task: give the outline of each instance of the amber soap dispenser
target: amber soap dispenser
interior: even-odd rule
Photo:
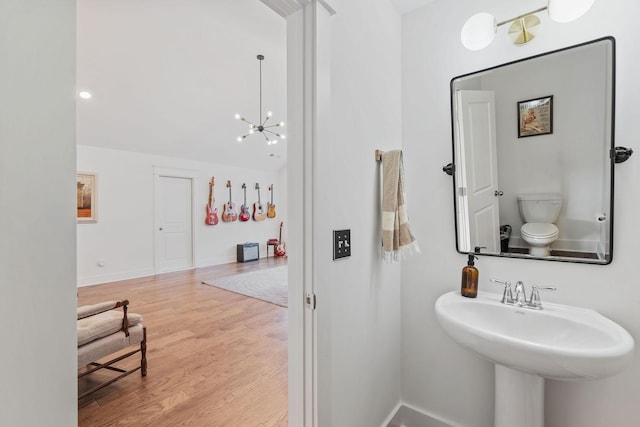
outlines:
[[[462,270],[461,291],[461,295],[465,297],[473,298],[477,297],[478,289],[478,280],[479,274],[478,270],[474,264],[474,260],[478,258],[474,254],[468,253],[468,263]]]

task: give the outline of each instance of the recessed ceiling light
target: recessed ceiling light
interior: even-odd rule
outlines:
[[[86,91],[80,91],[78,94],[79,97],[83,99],[87,100],[92,98],[92,94],[90,92]]]

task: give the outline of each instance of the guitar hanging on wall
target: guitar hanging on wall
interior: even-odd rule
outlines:
[[[258,202],[254,203],[253,218],[256,221],[261,221],[265,219],[266,218],[266,214],[264,210],[264,206],[262,204],[260,200],[260,188],[258,183],[255,183],[255,188],[258,192]]]
[[[231,187],[231,183],[228,179],[226,185],[229,190],[229,201],[224,204],[222,216],[222,221],[229,222],[236,221],[238,217],[237,213],[235,210],[235,204],[232,200]]]
[[[282,256],[286,255],[286,249],[284,241],[282,239],[282,232],[283,222],[281,222],[280,225],[280,235],[278,243],[275,248],[273,253],[277,256]]]
[[[271,194],[271,201],[267,203],[267,217],[270,218],[275,218],[276,216],[275,205],[273,202],[273,184],[271,184],[268,188]]]
[[[242,188],[244,192],[244,201],[242,205],[241,206],[239,217],[240,221],[245,222],[249,220],[251,218],[250,209],[246,201],[246,183],[242,183]]]
[[[205,221],[206,225],[216,225],[219,221],[217,208],[214,208],[215,198],[213,198],[214,178],[213,176],[209,183],[209,191],[208,202],[206,206],[206,216]]]

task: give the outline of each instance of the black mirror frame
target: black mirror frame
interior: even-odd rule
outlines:
[[[606,260],[599,262],[590,261],[586,259],[565,257],[552,257],[546,258],[529,256],[528,254],[478,253],[476,255],[490,256],[504,258],[527,259],[533,260],[577,263],[595,265],[608,265],[613,261],[614,243],[614,198],[615,164],[623,162],[631,156],[633,150],[623,147],[615,147],[615,114],[616,92],[616,44],[614,36],[606,36],[600,38],[550,51],[476,71],[453,77],[450,81],[451,136],[452,144],[452,162],[443,167],[443,171],[452,177],[452,182],[454,209],[454,234],[457,253],[468,255],[468,252],[460,251],[458,239],[457,209],[455,176],[453,172],[456,168],[455,149],[455,127],[454,82],[459,79],[525,61],[604,41],[609,41],[611,45],[611,127],[610,132],[611,144],[609,152],[610,164],[609,249],[609,255]]]

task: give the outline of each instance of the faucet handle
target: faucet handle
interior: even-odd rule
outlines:
[[[502,299],[501,303],[507,303],[511,304],[514,302],[511,287],[511,282],[507,281],[502,281],[491,277],[490,281],[494,283],[498,283],[504,285],[504,290]]]
[[[538,309],[542,309],[542,306],[539,293],[539,290],[552,290],[554,291],[558,289],[554,286],[543,286],[533,285],[530,297],[528,303],[528,305],[532,308]]]

